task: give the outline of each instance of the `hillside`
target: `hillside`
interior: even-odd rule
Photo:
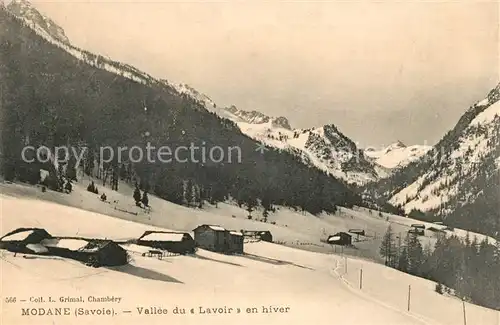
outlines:
[[[500,217],[498,213],[500,201],[500,167],[498,160],[500,153],[500,84],[489,92],[488,96],[467,110],[452,130],[447,133],[437,145],[419,160],[398,171],[394,176],[367,187],[368,192],[404,209],[407,214],[416,209],[426,214],[421,217],[437,220],[442,219],[448,224],[496,236],[500,230]]]
[[[88,192],[86,188],[91,179],[87,176],[78,174],[79,181],[74,183],[73,191],[70,195],[52,191],[44,192],[38,187],[19,184],[0,184],[0,192],[10,196],[34,200],[42,200],[135,222],[144,223],[157,227],[189,232],[201,223],[218,224],[228,229],[241,230],[269,230],[273,235],[273,240],[291,248],[298,248],[315,252],[330,253],[334,248],[324,242],[329,236],[341,231],[348,232],[352,229],[360,229],[365,231],[365,236],[353,236],[353,247],[343,247],[344,254],[382,263],[383,259],[379,252],[383,237],[389,225],[400,240],[401,245],[412,224],[424,224],[428,230],[419,238],[423,247],[433,247],[439,235],[456,236],[464,240],[468,237],[482,241],[486,238],[493,243],[493,239],[478,233],[468,232],[459,228],[445,230],[445,227],[408,218],[358,207],[348,208],[340,207],[332,214],[322,213],[315,216],[306,212],[300,212],[287,207],[279,206],[265,218],[263,207],[257,208],[251,213],[252,219],[248,219],[248,212],[245,207],[239,207],[237,202],[226,202],[215,205],[207,204],[201,209],[193,209],[164,200],[154,195],[149,195],[150,212],[134,205],[133,196],[134,188],[124,183],[120,184],[118,191],[112,191],[110,185],[102,186],[101,182],[95,179],[100,194]],[[107,195],[107,203],[99,202],[101,192]]]
[[[231,197],[252,209],[260,200],[268,209],[273,204],[285,205],[312,212],[334,211],[336,205],[350,206],[361,203],[359,197],[343,183],[317,169],[306,166],[296,157],[286,152],[270,148],[261,152],[255,141],[244,135],[234,123],[206,110],[204,105],[194,97],[178,91],[176,87],[151,77],[128,65],[115,62],[60,42],[35,22],[17,18],[2,8],[0,12],[1,41],[0,56],[1,64],[2,158],[2,173],[6,179],[38,182],[38,168],[43,167],[51,172],[54,185],[61,175],[59,168],[23,163],[19,157],[25,145],[53,147],[62,145],[88,148],[88,154],[83,162],[87,171],[98,177],[108,177],[116,181],[118,177],[134,182],[170,201],[181,203],[186,200],[185,183],[196,193],[196,201],[219,202]],[[119,161],[117,157],[97,170],[98,160],[111,157],[100,157],[100,148],[105,146],[130,148],[136,146],[145,151],[148,144],[156,148],[166,147],[173,149],[193,146],[206,148],[207,152],[213,148],[232,149],[237,155],[200,161],[200,156],[190,160],[187,152],[171,163],[156,161]],[[75,162],[69,161],[62,170],[73,169]]]
[[[245,244],[245,255],[230,256],[199,250],[196,255],[169,257],[161,261],[134,253],[133,247],[125,246],[133,258],[129,266],[94,269],[70,260],[29,255],[25,258],[1,250],[0,266],[2,270],[2,295],[28,299],[33,296],[54,297],[82,297],[86,300],[90,297],[112,296],[121,298],[120,303],[51,303],[39,303],[35,307],[63,307],[92,309],[113,308],[115,313],[114,321],[123,324],[164,324],[166,320],[180,324],[227,324],[237,322],[243,324],[267,323],[278,324],[330,324],[333,318],[342,319],[349,324],[435,324],[453,325],[462,322],[462,302],[454,298],[437,294],[434,290],[434,283],[368,261],[331,254],[314,253],[273,244],[257,242]],[[0,198],[3,209],[1,214],[2,234],[12,229],[29,226],[42,227],[55,235],[106,237],[110,239],[134,238],[150,228],[147,220],[137,223],[23,196],[19,194],[2,194]],[[51,324],[60,320],[59,316],[20,316],[21,302],[2,305],[2,321],[6,323]],[[465,303],[468,324],[497,325],[499,312]],[[242,313],[200,314],[200,308],[240,308]],[[103,323],[107,318],[92,316],[81,316],[70,321],[75,324]],[[139,308],[150,307],[169,309],[166,315],[139,315]],[[289,313],[262,314],[262,306],[289,307]],[[412,290],[411,311],[407,312],[407,296],[408,284]],[[187,309],[185,315],[171,313],[175,307]],[[246,314],[246,307],[257,307],[258,313]],[[359,290],[359,272],[363,268],[363,287]],[[178,214],[177,219],[190,219],[192,213]],[[199,222],[211,222],[212,216],[208,213]],[[97,208],[106,204],[96,199],[93,205]],[[27,308],[36,304],[24,303]],[[6,190],[13,185],[3,185]],[[52,193],[62,197],[64,194]],[[88,205],[93,202],[84,200]]]

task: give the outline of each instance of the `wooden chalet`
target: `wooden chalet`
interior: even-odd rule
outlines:
[[[273,242],[273,237],[270,231],[256,231],[242,230],[241,232],[243,233],[244,237],[259,239],[259,240],[269,242]]]
[[[421,236],[425,235],[425,231],[424,229],[416,228],[410,228],[412,229],[408,230],[408,233],[413,234],[417,234],[415,235]]]
[[[114,266],[123,265],[128,263],[128,255],[122,247],[112,241],[106,240],[77,238],[75,237],[55,237],[49,234],[46,230],[39,228],[19,228],[7,234],[0,239],[0,248],[16,253],[57,256],[76,260],[91,266]]]
[[[352,245],[352,236],[349,234],[345,232],[340,232],[335,234],[328,237],[327,242],[332,245],[348,246]]]
[[[228,254],[239,254],[243,253],[243,244],[244,242],[242,233],[235,231],[230,231],[218,225],[209,225],[205,224],[199,226],[193,230],[194,234],[194,239],[196,246],[208,250]]]
[[[194,239],[190,234],[186,233],[177,232],[157,231],[146,231],[135,243],[142,246],[146,246],[157,249],[165,250],[172,253],[179,254],[191,254],[195,252],[196,245]]]
[[[40,244],[47,248],[50,255],[53,255],[73,259],[94,267],[107,266],[118,266],[128,264],[128,255],[125,249],[116,243],[109,240],[76,238],[64,237],[58,237],[60,238],[55,238],[43,240]]]
[[[194,239],[196,246],[211,251],[224,253],[228,252],[227,234],[227,230],[225,228],[215,225],[209,225],[205,224],[199,226],[193,230],[194,234]]]

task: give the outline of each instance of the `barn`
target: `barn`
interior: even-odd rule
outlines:
[[[242,230],[242,232],[246,238],[247,237],[259,239],[262,241],[271,242],[273,242],[273,237],[270,231],[254,231]]]
[[[348,246],[352,245],[352,236],[349,234],[345,232],[340,232],[335,234],[328,237],[327,242],[330,244],[335,245]]]
[[[365,230],[363,229],[349,229],[349,233],[351,233],[355,234],[359,236],[360,235],[365,236]]]
[[[408,229],[408,233],[413,234],[415,234],[419,236],[424,236],[425,234],[425,230],[420,228],[413,228],[409,230]]]
[[[222,227],[215,225],[209,225],[205,224],[199,226],[193,230],[194,234],[194,239],[196,246],[205,249],[216,252],[228,253],[229,249],[228,237],[228,231]]]
[[[270,231],[259,231],[257,235],[260,240],[268,242],[273,242],[273,237]]]
[[[228,249],[228,253],[237,254],[243,254],[244,250],[244,238],[243,233],[236,231],[228,231],[228,244],[229,242]]]
[[[0,248],[16,253],[33,254],[44,254],[48,253],[48,250],[40,244],[43,240],[48,239],[53,237],[44,229],[38,228],[19,228],[12,231],[0,238]]]
[[[81,257],[83,257],[83,261],[95,267],[104,266],[117,266],[124,265],[128,264],[128,255],[125,249],[116,243],[112,241],[106,240],[92,240],[84,247],[79,251],[81,253]]]
[[[146,246],[167,251],[178,254],[191,254],[195,252],[195,242],[191,235],[187,233],[170,232],[162,231],[146,231],[136,242],[137,245]]]
[[[128,254],[123,248],[113,241],[107,240],[92,239],[70,238],[61,237],[59,238],[55,238],[43,240],[41,244],[48,249],[50,255],[73,259],[94,267],[107,266],[118,266],[128,264]]]

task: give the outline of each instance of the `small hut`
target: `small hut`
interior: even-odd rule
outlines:
[[[363,229],[349,229],[349,233],[351,233],[355,234],[359,236],[360,235],[365,236],[365,230]]]
[[[273,243],[273,237],[270,231],[259,231],[257,235],[260,240]]]
[[[408,230],[408,233],[412,234],[416,234],[418,236],[424,236],[425,234],[425,233],[424,229],[416,228],[410,228],[412,229]]]
[[[360,236],[365,236],[365,230],[363,229],[349,229],[348,233],[355,234],[356,236],[356,241],[360,242]]]
[[[253,238],[268,242],[273,242],[273,237],[270,231],[256,231],[242,230],[241,232],[243,233],[245,237]]]
[[[328,237],[327,242],[330,244],[335,245],[348,246],[352,245],[352,236],[349,234],[345,232],[340,232],[335,234]]]
[[[124,265],[128,264],[128,255],[125,249],[116,243],[112,241],[106,240],[92,240],[84,247],[79,251],[83,258],[82,260],[95,267],[104,266],[117,266]]]
[[[121,246],[114,242],[109,240],[90,239],[90,240],[74,238],[55,238],[42,241],[41,244],[47,248],[50,255],[58,256],[73,259],[94,267],[107,266],[118,266],[128,264],[128,254]]]
[[[137,245],[146,246],[167,251],[178,254],[191,254],[195,252],[195,242],[191,235],[187,233],[170,232],[162,231],[146,231],[136,242]]]

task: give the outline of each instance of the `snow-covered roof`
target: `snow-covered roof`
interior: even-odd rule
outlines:
[[[22,231],[6,236],[2,238],[2,241],[22,241],[24,240],[35,231],[33,230],[25,230],[27,231]]]
[[[151,247],[144,246],[132,244],[125,244],[121,245],[118,246],[120,246],[126,250],[138,253],[146,253],[150,251]]]
[[[203,225],[206,226],[213,230],[218,231],[226,231],[226,229],[220,226],[216,225]]]
[[[231,236],[232,235],[242,236],[244,235],[240,232],[234,231],[230,231]]]
[[[342,238],[339,236],[333,236],[329,238],[328,239],[329,242],[334,241],[338,241]]]
[[[184,234],[182,233],[168,233],[154,232],[149,234],[148,234],[140,238],[140,240],[151,241],[182,241]]]
[[[78,250],[84,247],[88,244],[88,241],[80,239],[46,239],[41,242],[41,244],[47,247],[52,247],[65,248],[71,250]]]

